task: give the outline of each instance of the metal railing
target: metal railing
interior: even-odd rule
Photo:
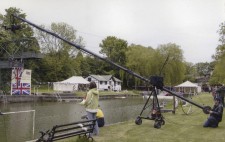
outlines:
[[[57,101],[62,102],[62,99],[59,93],[57,92],[56,91],[55,96],[57,100]]]

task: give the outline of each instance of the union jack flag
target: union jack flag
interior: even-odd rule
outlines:
[[[30,87],[31,87],[30,83],[21,83],[18,85],[17,83],[13,83],[12,86],[13,87],[12,90],[12,94],[15,95],[30,95]]]
[[[14,69],[14,73],[15,77],[14,75],[17,85],[19,85],[21,81],[23,70],[23,68],[16,68]]]
[[[27,72],[29,73],[29,71],[24,70],[22,69],[24,68],[19,67],[18,68],[14,68],[12,74],[13,72],[12,77],[12,90],[11,94],[14,95],[30,95],[31,91],[30,92],[31,86],[30,80],[29,82],[23,82],[23,77],[24,79],[23,75],[24,77],[23,72],[25,71],[26,75],[27,73]],[[28,74],[29,75],[31,74]]]

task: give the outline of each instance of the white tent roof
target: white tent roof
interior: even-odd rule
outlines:
[[[197,87],[199,86],[189,81],[187,81],[179,85],[175,86],[176,87]]]
[[[62,81],[58,83],[62,83],[75,84],[87,84],[91,83],[89,82],[82,77],[80,76],[73,76],[69,78],[63,81]]]

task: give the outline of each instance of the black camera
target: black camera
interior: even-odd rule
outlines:
[[[155,85],[157,89],[162,89],[164,85],[163,82],[163,77],[157,76],[151,76],[150,78],[150,82],[154,87]]]

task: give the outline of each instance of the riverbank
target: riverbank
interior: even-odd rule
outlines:
[[[79,102],[84,98],[81,96],[77,96],[73,94],[68,93],[56,94],[43,93],[43,95],[3,95],[5,96],[1,95],[0,98],[0,103],[16,103],[33,102],[55,102],[59,101],[64,102],[62,101],[69,102],[73,101],[75,102]],[[100,95],[100,100],[107,99],[118,99],[118,98],[122,99],[128,97],[140,97],[140,95],[128,94],[115,94],[113,95]]]

